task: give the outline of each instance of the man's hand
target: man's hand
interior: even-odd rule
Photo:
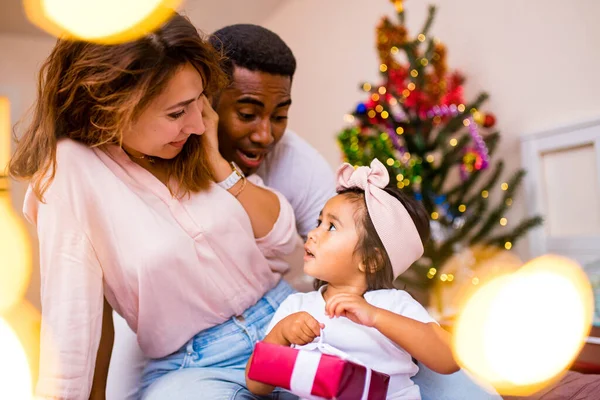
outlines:
[[[304,345],[312,342],[315,338],[320,336],[320,330],[324,328],[324,324],[320,323],[312,316],[306,312],[297,312],[286,317],[276,324],[272,331],[266,336],[265,341],[286,345]]]
[[[361,296],[353,294],[337,294],[330,298],[326,303],[325,312],[329,317],[346,317],[356,323],[369,327],[373,327],[375,324],[376,318],[380,309],[370,304]]]

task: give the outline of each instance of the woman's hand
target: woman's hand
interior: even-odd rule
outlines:
[[[375,324],[377,315],[380,309],[370,304],[361,296],[353,294],[345,294],[343,293],[334,295],[326,302],[325,313],[330,317],[346,317],[356,323],[369,327],[373,327]]]
[[[207,147],[207,154],[209,158],[209,163],[213,171],[215,181],[218,182],[225,179],[231,172],[231,168],[225,159],[221,155],[219,151],[218,138],[218,125],[219,117],[212,107],[208,98],[203,94],[201,98],[202,104],[202,116],[205,127],[204,138],[203,142]]]
[[[273,335],[279,336],[284,342],[280,340],[276,340],[279,344],[292,345],[304,345],[312,342],[315,338],[320,336],[320,330],[324,328],[324,324],[320,323],[312,316],[306,312],[296,312],[298,313],[291,314],[280,321],[267,336],[266,341],[271,341]]]

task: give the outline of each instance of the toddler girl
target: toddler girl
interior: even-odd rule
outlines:
[[[338,194],[327,202],[320,216],[317,227],[309,233],[305,246],[304,272],[316,279],[316,292],[292,294],[282,303],[270,324],[264,341],[299,348],[314,341],[323,331],[323,342],[344,352],[371,369],[391,375],[387,399],[420,399],[419,388],[410,380],[419,371],[413,357],[437,373],[453,373],[459,369],[453,358],[449,343],[449,336],[406,291],[394,289],[393,281],[423,255],[423,245],[429,237],[429,218],[422,205],[394,188],[388,188],[389,176],[383,164],[375,158],[369,167],[354,168],[346,163],[337,171]],[[247,379],[248,388],[255,394],[267,395],[274,387]]]

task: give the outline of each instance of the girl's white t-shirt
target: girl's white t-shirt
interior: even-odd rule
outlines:
[[[303,311],[309,313],[317,320],[325,325],[323,332],[323,342],[346,353],[366,366],[376,371],[390,375],[390,380],[387,399],[408,399],[421,400],[419,388],[410,380],[418,371],[418,366],[414,363],[410,354],[387,338],[376,329],[358,324],[344,317],[330,319],[325,313],[325,302],[322,295],[325,286],[319,290],[308,293],[298,293],[291,295],[284,301],[276,312],[268,328],[267,333],[280,321],[290,314]],[[372,305],[424,323],[437,323],[417,301],[413,299],[411,295],[401,290],[390,289],[365,292],[364,296],[365,300]],[[302,345],[297,347],[302,350]]]

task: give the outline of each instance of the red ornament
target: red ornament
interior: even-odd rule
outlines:
[[[486,128],[489,128],[494,126],[496,122],[496,119],[494,115],[490,113],[485,115],[484,122],[483,126]]]

